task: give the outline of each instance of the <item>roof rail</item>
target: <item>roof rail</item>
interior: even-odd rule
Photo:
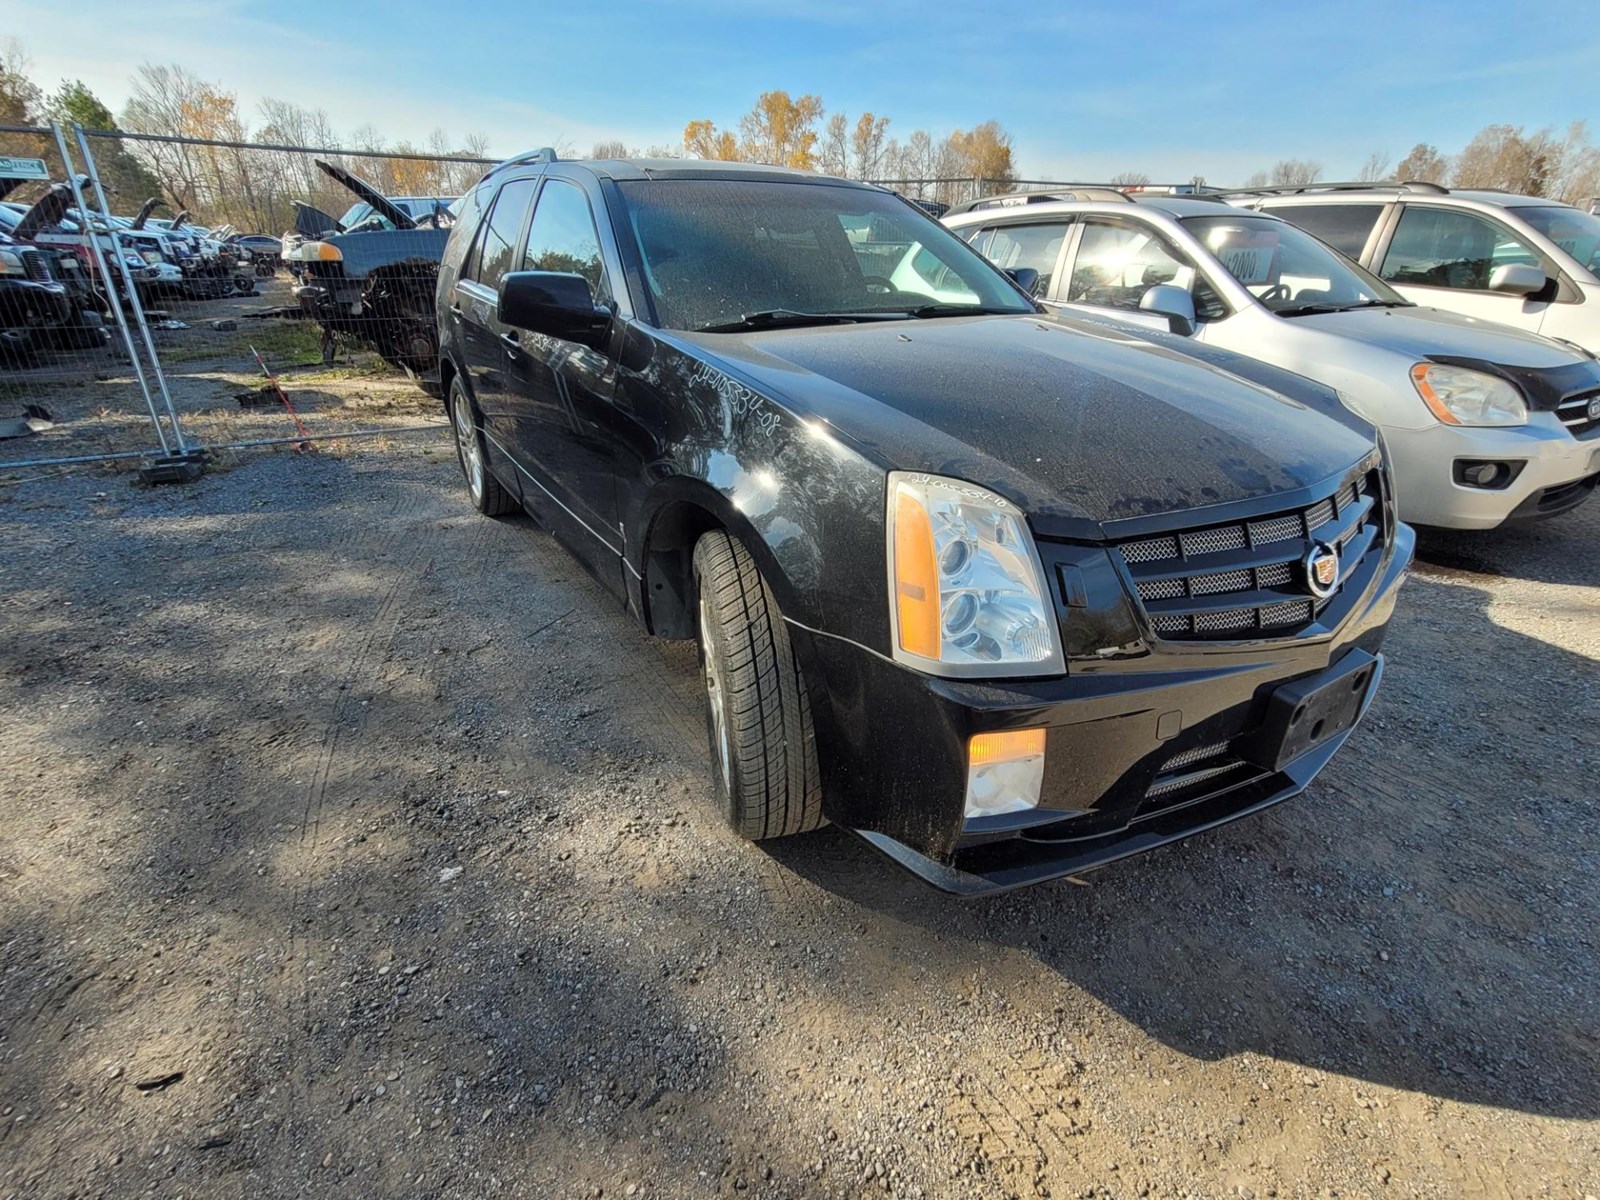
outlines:
[[[544,147],[513,156],[495,165],[491,170],[496,171],[509,167],[539,163],[549,163],[559,161],[559,157],[555,149],[551,147]]]
[[[1384,191],[1389,190],[1433,194],[1449,194],[1449,189],[1432,181],[1397,181],[1317,182],[1299,185],[1280,185],[1238,188],[1207,188],[1208,192],[1221,196],[1259,196],[1366,190]]]
[[[1066,201],[1112,201],[1132,203],[1131,197],[1116,189],[1109,187],[1089,186],[1089,187],[1026,191],[983,197],[951,207],[945,216],[993,208],[1023,207],[1031,204]]]

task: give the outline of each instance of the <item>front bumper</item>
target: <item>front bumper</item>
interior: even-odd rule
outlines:
[[[1524,426],[1477,428],[1437,425],[1421,430],[1385,429],[1400,518],[1409,523],[1472,530],[1493,529],[1509,521],[1558,515],[1586,499],[1600,470],[1600,435],[1573,436],[1551,412],[1533,412]],[[1505,485],[1491,489],[1466,486],[1455,478],[1458,462],[1493,462],[1510,464],[1516,475]]]
[[[1273,771],[1229,756],[1262,728],[1275,689],[1329,671],[1356,650],[1380,660],[1381,641],[1415,545],[1411,529],[1399,525],[1381,570],[1338,628],[1324,635],[1209,645],[1175,644],[1148,637],[1139,652],[1090,665],[1074,663],[1062,679],[970,682],[925,676],[847,641],[796,631],[827,704],[813,704],[822,759],[826,814],[940,889],[965,895],[985,894],[1065,876],[1125,858],[1263,809],[1302,791],[1349,736],[1347,730]],[[1040,726],[1048,730],[1040,808],[969,822],[964,815],[968,742],[973,733]]]

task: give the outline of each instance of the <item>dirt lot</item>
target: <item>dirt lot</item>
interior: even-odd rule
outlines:
[[[1600,1193],[1600,831],[1594,715],[1600,702],[1600,504],[1532,531],[1437,540],[1407,588],[1390,640],[1391,666],[1372,717],[1311,792],[1269,814],[1090,877],[974,904],[941,897],[838,831],[759,849],[736,841],[711,813],[692,650],[648,641],[533,524],[472,516],[441,434],[339,455],[258,454],[187,489],[148,490],[100,470],[0,487],[0,1197],[1282,1196],[1576,1197]]]
[[[340,343],[332,364],[323,364],[319,331],[314,322],[257,316],[296,305],[287,273],[259,281],[257,294],[205,300],[151,299],[151,335],[167,372],[168,390],[186,436],[204,446],[298,436],[299,428],[280,402],[258,394],[267,381],[251,350],[258,351],[272,372],[279,374],[303,427],[314,436],[441,421],[442,407],[403,375],[354,343]],[[0,462],[148,451],[157,446],[147,404],[115,328],[110,346],[94,351],[44,351],[30,365],[0,364],[0,418],[20,415],[24,404],[42,405],[57,423],[35,437],[0,442]],[[223,332],[211,327],[212,320],[232,320],[237,327]],[[238,396],[256,392],[256,403],[241,407]],[[164,417],[163,402],[152,380],[153,398]],[[161,328],[161,320],[182,323],[183,329]]]

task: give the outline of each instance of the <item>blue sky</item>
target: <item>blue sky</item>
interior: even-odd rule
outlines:
[[[1161,178],[1239,179],[1281,157],[1323,162],[1327,177],[1348,177],[1373,150],[1400,158],[1418,140],[1454,152],[1486,122],[1559,127],[1587,117],[1600,141],[1600,7],[1592,0],[1542,0],[1536,5],[1477,0],[1209,2],[979,4],[835,0],[680,0],[674,3],[342,3],[145,0],[135,4],[85,0],[0,0],[0,32],[23,40],[46,87],[65,76],[81,77],[115,109],[125,100],[131,70],[142,61],[176,62],[237,92],[247,107],[266,94],[326,108],[340,131],[371,123],[391,137],[423,140],[432,128],[485,133],[498,154],[563,140],[586,152],[597,139],[618,138],[634,145],[678,142],[685,122],[702,116],[732,126],[763,89],[818,93],[831,111],[886,113],[892,136],[923,127],[938,133],[996,118],[1014,135],[1018,167],[1025,175],[1084,180],[1134,168]]]

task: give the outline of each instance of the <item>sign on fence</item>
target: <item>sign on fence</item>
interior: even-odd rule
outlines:
[[[0,178],[22,180],[47,180],[49,176],[44,160],[31,158],[0,157]]]

